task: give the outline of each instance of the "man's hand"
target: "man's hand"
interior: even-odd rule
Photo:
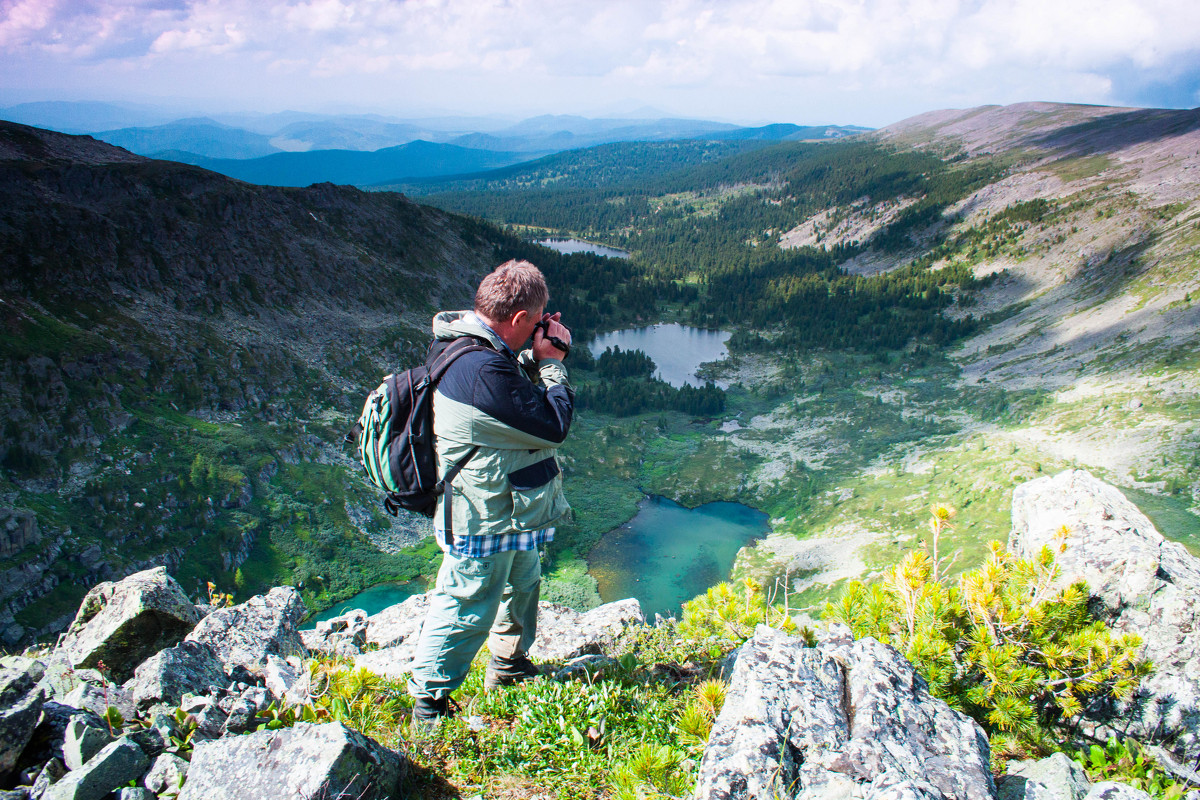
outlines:
[[[539,361],[548,358],[561,360],[566,357],[566,352],[558,348],[547,338],[547,334],[557,338],[567,345],[571,345],[571,334],[568,328],[560,323],[561,313],[543,314],[542,321],[547,323],[548,330],[544,331],[540,326],[534,330],[532,351],[535,359]]]

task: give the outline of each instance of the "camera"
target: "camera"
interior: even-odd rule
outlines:
[[[559,338],[549,333],[549,320],[543,319],[536,323],[534,327],[534,332],[541,329],[546,340],[550,342],[554,347],[560,350],[564,353],[564,358],[569,355],[570,349],[570,345]]]

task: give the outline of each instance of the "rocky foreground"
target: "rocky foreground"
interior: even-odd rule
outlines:
[[[226,609],[195,605],[162,567],[97,586],[87,595],[71,628],[48,653],[0,660],[0,794],[0,799],[75,800],[177,798],[404,798],[409,758],[336,722],[264,726],[270,708],[302,706],[311,699],[307,659],[316,654],[337,655],[384,676],[405,674],[428,600],[419,595],[371,617],[358,610],[300,632],[304,609],[297,591],[285,586]],[[847,629],[835,625],[819,630],[816,645],[763,626],[733,657],[727,699],[711,732],[694,795],[699,798],[860,798],[874,800],[1009,800],[1149,798],[1145,793],[1117,783],[1090,784],[1081,767],[1063,756],[1009,765],[1007,775],[993,777],[987,737],[975,722],[932,696],[912,665],[893,649],[868,637],[854,642]],[[1180,778],[1188,778],[1200,751],[1200,561],[1163,537],[1120,493],[1082,471],[1027,483],[1014,494],[1012,549],[1032,553],[1067,525],[1069,546],[1061,561],[1064,581],[1088,580],[1097,609],[1119,629],[1139,632],[1158,668],[1127,708],[1091,709],[1087,728],[1098,737],[1117,731],[1160,746],[1156,752]],[[626,600],[583,613],[543,603],[539,636],[531,655],[548,666],[547,680],[571,680],[584,666],[601,664],[626,626],[645,623],[636,601]]]

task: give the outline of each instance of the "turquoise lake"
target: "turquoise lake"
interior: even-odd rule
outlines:
[[[606,534],[588,555],[589,573],[598,580],[601,598],[607,602],[635,596],[641,603],[643,612],[652,620],[655,613],[680,616],[682,603],[727,579],[739,548],[767,534],[768,515],[737,503],[716,502],[689,509],[663,497],[651,496],[641,502],[636,516],[627,523]]]
[[[677,388],[687,384],[698,387],[704,385],[694,374],[702,363],[724,360],[728,355],[727,344],[732,334],[726,331],[701,329],[672,322],[602,334],[588,344],[589,352],[598,357],[607,347],[618,347],[622,350],[642,350],[653,360],[658,368],[656,376]]]
[[[300,626],[303,629],[311,629],[319,622],[341,615],[353,609],[362,609],[369,615],[373,615],[414,595],[425,591],[424,585],[417,580],[406,583],[392,583],[376,585],[311,617]]]

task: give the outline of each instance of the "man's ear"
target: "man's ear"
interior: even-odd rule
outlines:
[[[520,309],[514,313],[510,319],[510,324],[515,328],[523,324],[525,319],[529,317],[529,312],[523,309]]]

